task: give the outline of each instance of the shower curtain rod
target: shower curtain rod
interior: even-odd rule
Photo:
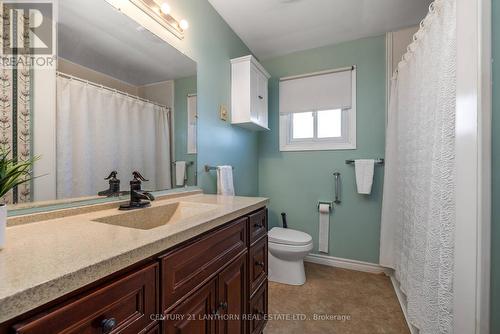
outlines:
[[[71,75],[58,71],[56,72],[58,76],[65,77],[69,79],[78,81],[100,88],[105,89],[109,91],[123,95],[133,99],[141,101],[141,102],[150,103],[156,106],[167,109],[169,111],[171,111],[171,107],[137,96],[109,87],[87,80]]]

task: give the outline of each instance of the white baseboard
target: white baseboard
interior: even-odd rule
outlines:
[[[376,264],[360,261],[341,258],[334,257],[326,255],[318,254],[310,254],[305,257],[305,261],[318,264],[335,267],[352,270],[371,273],[378,274],[383,274],[381,273],[390,274],[390,269],[381,266]]]

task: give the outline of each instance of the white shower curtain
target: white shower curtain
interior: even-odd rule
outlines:
[[[456,13],[455,0],[437,0],[431,5],[431,9],[408,52],[400,64],[392,82],[392,88],[387,133],[385,178],[382,217],[380,264],[395,269],[395,277],[407,299],[407,311],[409,322],[420,330],[420,334],[452,333],[453,313],[453,281],[455,208],[454,193],[454,145],[456,86]]]
[[[150,181],[144,183],[143,188],[150,190],[167,189],[171,188],[170,169],[170,152],[168,118],[168,109],[115,92],[76,80],[58,76],[57,83],[57,194],[57,198],[68,198],[97,195],[97,192],[108,188],[108,182],[103,179],[113,170],[118,171],[122,182],[121,189],[128,190],[128,182],[132,177],[132,171],[137,170]]]

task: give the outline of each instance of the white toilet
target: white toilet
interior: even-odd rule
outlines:
[[[286,228],[275,227],[270,230],[268,234],[268,260],[269,280],[280,283],[294,285],[303,285],[306,280],[303,261],[305,257],[313,248],[313,243],[312,238],[309,234],[299,231]]]

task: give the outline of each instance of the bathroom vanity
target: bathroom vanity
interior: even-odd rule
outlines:
[[[7,229],[9,243],[0,254],[0,262],[3,266],[0,276],[2,283],[0,290],[0,333],[246,333],[261,333],[266,323],[267,299],[267,200],[262,198],[225,197],[198,194],[162,199],[153,202],[151,208],[122,213],[117,210],[118,202],[97,206],[94,211],[84,207],[59,211],[39,214],[46,220],[24,223],[27,219],[21,217]],[[165,221],[151,225],[151,221]],[[85,213],[75,214],[80,209]],[[50,238],[42,243],[41,238]]]

